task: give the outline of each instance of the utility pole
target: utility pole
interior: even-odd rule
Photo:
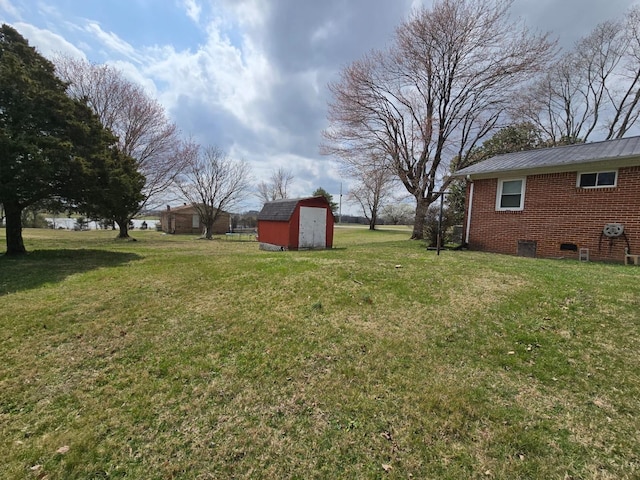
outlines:
[[[444,197],[450,193],[450,192],[445,191],[438,192],[440,195],[440,202],[438,222],[437,241],[437,255],[439,256],[441,250],[443,246],[442,238],[443,234],[442,229],[443,214],[444,204]]]
[[[341,224],[341,215],[342,197],[342,181],[340,184],[340,191],[339,208],[339,216],[338,223]]]

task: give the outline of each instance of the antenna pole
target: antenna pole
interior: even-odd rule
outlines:
[[[340,192],[339,209],[339,218],[338,223],[341,224],[341,215],[342,197],[342,181],[340,184]]]

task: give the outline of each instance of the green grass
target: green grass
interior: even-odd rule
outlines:
[[[640,477],[640,268],[617,265],[529,259],[469,252],[428,252],[421,243],[409,241],[409,229],[388,229],[376,232],[355,228],[337,228],[333,251],[263,252],[255,242],[205,241],[189,236],[170,236],[155,232],[133,232],[138,242],[114,241],[114,232],[23,231],[30,254],[23,258],[0,257],[0,475],[1,479],[176,478],[252,478],[615,479]]]

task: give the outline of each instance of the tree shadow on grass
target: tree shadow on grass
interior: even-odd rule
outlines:
[[[87,272],[98,268],[118,266],[142,258],[139,254],[91,249],[59,249],[57,250],[36,250],[26,255],[17,257],[0,255],[0,296],[15,292],[37,288],[48,283],[56,283],[73,274]]]

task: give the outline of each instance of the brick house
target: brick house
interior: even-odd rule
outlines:
[[[199,234],[203,233],[204,226],[200,220],[200,217],[196,209],[191,205],[185,205],[177,207],[167,206],[166,210],[161,212],[160,219],[161,230],[166,233],[177,234]],[[221,212],[212,229],[214,234],[223,234],[229,231],[230,219],[230,214],[226,212]]]
[[[467,178],[467,192],[463,239],[471,250],[535,257],[558,258],[588,258],[592,260],[621,262],[625,260],[625,248],[632,254],[640,254],[640,136],[607,141],[518,152],[496,156],[458,171],[453,176]]]

